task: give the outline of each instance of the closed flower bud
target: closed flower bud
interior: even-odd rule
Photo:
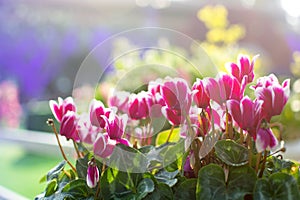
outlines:
[[[94,158],[93,158],[89,161],[87,171],[87,175],[86,180],[88,187],[93,188],[95,188],[96,187],[98,182],[99,182],[99,171]]]

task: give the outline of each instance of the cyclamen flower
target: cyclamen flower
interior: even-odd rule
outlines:
[[[79,137],[76,128],[77,124],[76,113],[72,111],[69,111],[62,117],[60,129],[60,134],[64,136],[68,139],[71,139],[75,141],[79,141]]]
[[[175,110],[183,112],[188,113],[189,110],[191,106],[191,91],[187,83],[184,79],[179,78],[175,78],[173,79],[167,78],[167,81],[162,85],[161,86],[161,93],[167,107],[173,110]]]
[[[128,146],[130,146],[130,144],[128,140],[124,138],[121,138],[111,139],[108,133],[103,133],[105,134],[100,134],[94,143],[93,147],[93,151],[95,155],[100,157],[102,158],[106,158],[110,156],[113,152],[116,145],[118,144],[122,144]]]
[[[129,104],[128,110],[129,116],[133,119],[139,120],[140,119],[144,119],[148,117],[149,117],[150,109],[153,104],[154,104],[153,99],[151,93],[143,91],[137,94],[133,94],[130,99]]]
[[[165,106],[161,108],[161,111],[163,115],[167,118],[171,125],[176,126],[180,125],[183,119],[183,118],[180,111],[174,110],[171,109],[166,106]]]
[[[125,131],[126,123],[127,125],[128,116],[125,114],[121,116],[116,115],[115,113],[110,113],[112,114],[108,117],[110,118],[105,118],[106,122],[106,126],[105,127],[108,134],[111,139],[121,139]]]
[[[101,157],[101,158],[105,158],[111,155],[112,154],[116,144],[117,144],[116,140],[112,140],[107,133],[103,133],[105,134],[100,134],[99,136],[94,143],[94,146],[93,151],[95,155]]]
[[[150,81],[148,85],[148,93],[149,91],[152,95],[154,100],[154,104],[158,104],[162,106],[165,106],[165,102],[161,94],[161,87],[163,83],[163,80],[162,79],[158,79],[154,81]]]
[[[58,100],[58,104],[56,101],[52,100],[49,101],[49,105],[52,112],[54,116],[57,120],[58,122],[62,122],[61,121],[63,117],[68,111],[72,111],[76,112],[76,107],[75,105],[72,97],[67,97],[67,98],[63,100],[63,99],[59,97]]]
[[[103,128],[105,127],[105,124],[106,122],[104,118],[106,117],[108,118],[111,112],[111,109],[107,108],[105,108],[104,104],[100,101],[94,99],[94,100],[91,101],[89,110],[90,116],[90,120],[92,125],[95,126]]]
[[[280,115],[286,103],[287,103],[290,92],[290,80],[288,79],[283,82],[281,86],[278,81],[278,80],[275,75],[271,74],[271,75],[267,77],[263,77],[259,79],[257,85],[252,88],[255,88],[255,95],[258,99],[263,101],[262,110],[262,114],[265,119],[269,122],[273,116]]]
[[[96,187],[98,182],[99,182],[99,171],[94,158],[93,158],[88,162],[87,175],[86,180],[88,187],[93,188],[95,188]]]
[[[216,102],[220,105],[222,106],[227,100],[232,99],[239,100],[242,98],[245,88],[243,85],[241,85],[235,77],[226,74],[222,74],[215,78],[207,78],[203,80],[205,84],[206,91],[210,99],[211,99]]]
[[[198,79],[197,79],[192,88],[193,94],[193,99],[197,106],[200,108],[206,109],[209,105],[210,99],[207,94],[205,90],[205,88],[202,80]]]
[[[233,100],[228,100],[227,102],[227,106],[228,110],[232,117],[239,126],[242,129],[247,131],[255,137],[256,131],[261,121],[261,110],[263,102],[264,101],[258,100],[253,101],[247,96],[246,96],[241,99],[241,101]]]
[[[99,127],[95,126],[92,125],[90,121],[89,116],[88,114],[81,114],[78,121],[77,126],[78,134],[81,142],[88,144],[93,144],[97,137],[98,133],[100,133],[103,129]]]
[[[269,150],[277,146],[278,142],[276,137],[274,135],[271,129],[269,128],[260,128],[257,133],[257,137],[255,142],[256,146],[256,148],[259,153],[264,151],[265,150]]]
[[[191,92],[186,81],[184,79],[178,78],[172,79],[168,78],[166,82],[161,86],[161,93],[166,105],[161,108],[161,110],[164,116],[168,119],[171,124],[176,126],[180,124],[185,120],[185,116],[189,113],[191,106]]]
[[[130,93],[123,91],[118,91],[114,93],[113,96],[109,97],[108,101],[108,105],[112,107],[117,107],[118,109],[118,111],[122,111],[123,113],[127,113],[128,109],[128,104]]]
[[[251,63],[249,57],[245,55],[239,55],[237,63],[230,63],[226,64],[226,67],[229,72],[238,80],[241,85],[244,78],[245,76],[245,82],[246,84],[252,82],[254,78],[254,65],[256,58],[257,60],[258,55],[254,56]]]

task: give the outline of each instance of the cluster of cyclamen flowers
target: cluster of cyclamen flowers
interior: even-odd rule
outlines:
[[[116,92],[108,101],[108,108],[100,101],[92,100],[88,114],[77,115],[76,111],[76,107],[71,97],[64,99],[59,98],[57,102],[50,100],[50,106],[55,117],[60,124],[60,134],[76,142],[81,142],[91,146],[95,156],[106,158],[112,154],[116,144],[120,143],[130,146],[134,141],[127,135],[136,135],[129,132],[138,132],[136,128],[139,127],[142,133],[141,140],[147,133],[150,138],[152,127],[145,129],[146,125],[151,127],[151,117],[164,116],[174,128],[176,126],[181,126],[181,136],[192,140],[197,137],[203,137],[215,128],[219,129],[230,138],[230,131],[226,130],[228,123],[240,128],[242,136],[248,134],[252,137],[256,144],[256,148],[259,153],[277,146],[277,140],[269,126],[270,121],[272,117],[281,113],[288,99],[289,93],[289,80],[285,80],[281,85],[274,74],[264,77],[258,78],[256,84],[251,86],[254,91],[255,97],[254,101],[244,94],[246,86],[254,81],[254,74],[253,70],[254,66],[255,58],[251,61],[247,56],[240,56],[237,63],[232,63],[228,64],[229,74],[218,74],[216,78],[211,78],[197,79],[190,90],[187,82],[183,79],[169,77],[150,82],[148,86],[148,91],[143,91],[137,94],[130,94],[126,92]],[[93,186],[94,181],[90,179],[90,185]]]

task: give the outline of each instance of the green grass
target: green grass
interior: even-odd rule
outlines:
[[[59,163],[62,159],[60,156],[56,157],[35,154],[26,152],[16,144],[10,144],[0,143],[0,185],[1,185],[26,197],[33,199],[35,196],[43,191],[46,183],[39,183],[40,178],[45,174],[53,167]]]

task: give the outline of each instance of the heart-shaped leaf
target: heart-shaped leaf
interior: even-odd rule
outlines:
[[[196,189],[197,179],[193,179],[195,178],[191,179],[188,179],[181,183],[177,189],[176,190],[174,195],[174,199],[178,200],[195,199],[196,197]]]
[[[254,199],[263,200],[267,199],[278,200],[284,199],[289,200],[293,200],[300,199],[299,188],[298,190],[297,182],[292,176],[284,173],[279,172],[279,173],[272,174],[268,179],[261,179],[257,181],[254,191]]]
[[[71,195],[78,198],[89,197],[91,194],[91,189],[89,188],[88,187],[85,180],[83,179],[76,179],[66,184],[62,190],[62,193],[70,194]]]
[[[58,184],[57,183],[57,179],[52,179],[47,185],[45,191],[45,197],[47,197],[53,194],[57,189]]]
[[[215,151],[218,158],[228,165],[233,166],[240,166],[244,165],[248,163],[248,149],[245,147],[231,140],[219,140],[215,145]]]
[[[154,190],[154,182],[149,178],[144,178],[146,179],[142,179],[140,183],[138,184],[137,189],[137,200],[140,200],[147,196],[147,194],[153,192]]]
[[[197,184],[196,195],[198,200],[203,199],[207,199],[234,200],[243,199],[246,194],[251,194],[253,190],[256,179],[256,175],[253,169],[248,166],[237,167],[233,167],[229,169],[228,178],[226,182],[224,169],[218,165],[214,164],[209,165],[204,167],[199,171]]]
[[[163,144],[166,143],[167,139],[169,136],[171,130],[166,130],[164,131],[163,131],[157,134],[156,141],[156,145],[158,146]],[[171,135],[169,139],[169,142],[178,142],[180,138],[180,128],[174,128]]]
[[[59,178],[58,177],[60,173],[64,168],[66,164],[66,161],[62,160],[64,161],[62,161],[56,166],[50,170],[47,174],[47,181],[49,181],[55,178]]]
[[[154,191],[146,196],[145,199],[146,200],[173,200],[173,193],[171,188],[167,185],[163,183],[158,183],[156,186]]]

